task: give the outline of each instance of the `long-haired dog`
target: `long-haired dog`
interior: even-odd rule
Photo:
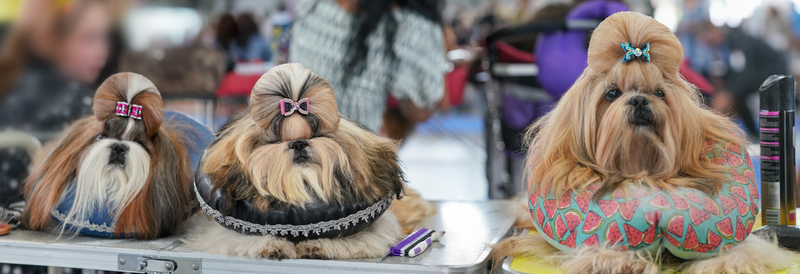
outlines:
[[[44,230],[50,226],[54,218],[64,225],[77,230],[97,228],[89,227],[90,219],[108,219],[106,230],[113,237],[130,237],[149,239],[172,234],[191,212],[194,199],[190,192],[193,175],[190,170],[190,162],[179,125],[162,124],[164,117],[163,104],[160,94],[151,81],[140,75],[132,73],[118,73],[105,80],[95,93],[93,108],[94,115],[75,122],[35,156],[31,173],[25,181],[24,192],[26,203],[21,220],[27,229]],[[72,204],[61,210],[56,209],[65,201]],[[95,216],[98,212],[105,212],[108,216]]]
[[[588,51],[588,66],[551,112],[535,123],[528,131],[532,140],[527,162],[530,209],[525,226],[531,227],[531,216],[539,234],[516,236],[497,244],[493,256],[496,260],[509,255],[526,255],[549,259],[569,273],[658,273],[665,247],[678,258],[690,259],[676,268],[689,273],[760,273],[789,266],[795,255],[757,237],[748,237],[758,205],[758,197],[749,157],[740,144],[745,144],[739,129],[726,118],[702,106],[700,94],[679,75],[678,67],[683,57],[682,46],[668,28],[649,17],[634,12],[621,12],[608,17],[593,33]]]
[[[375,204],[392,197],[401,197],[405,185],[396,154],[397,144],[386,138],[376,136],[352,122],[339,116],[332,86],[324,79],[300,64],[285,64],[271,69],[261,77],[252,90],[249,112],[232,121],[219,132],[215,141],[207,148],[199,173],[207,174],[211,181],[209,195],[217,195],[221,201],[200,201],[207,213],[223,224],[245,224],[247,220],[223,221],[238,213],[241,218],[260,215],[273,216],[282,210],[298,212],[296,220],[306,220],[312,213],[305,207],[322,205],[332,215],[348,215],[335,209],[347,208],[356,203]],[[251,233],[246,227],[268,227],[275,217],[265,217],[254,224],[224,227],[214,222],[206,222],[184,241],[191,248],[208,252],[249,257],[350,259],[382,256],[402,235],[397,220],[390,211],[381,216],[371,225],[355,235],[341,237],[335,236],[304,239],[302,235],[289,239],[291,235]],[[205,194],[198,192],[199,198],[208,199]],[[219,206],[206,208],[207,204]]]

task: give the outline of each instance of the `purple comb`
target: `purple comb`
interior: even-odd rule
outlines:
[[[412,233],[401,241],[391,247],[389,253],[379,260],[378,263],[389,256],[414,257],[422,253],[431,245],[433,241],[436,241],[444,235],[444,231],[439,232],[425,228],[420,228]]]

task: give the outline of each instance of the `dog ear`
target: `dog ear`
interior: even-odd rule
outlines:
[[[552,183],[568,181],[575,185],[579,185],[590,178],[596,178],[600,169],[595,163],[596,134],[597,112],[597,88],[594,83],[595,79],[590,76],[591,71],[587,68],[574,84],[556,104],[552,110],[527,129],[525,137],[526,143],[530,148],[536,146],[537,150],[529,149],[526,158],[526,170],[530,171],[525,178],[529,191],[535,183],[542,188],[546,188],[558,191],[574,185],[567,186]]]
[[[147,182],[142,190],[131,202],[119,216],[115,229],[116,234],[126,231],[137,231],[137,238],[150,239],[172,234],[181,222],[190,214],[194,204],[191,188],[194,177],[189,168],[189,157],[185,145],[190,145],[183,137],[182,129],[176,125],[165,125],[159,129],[158,133],[153,138],[153,149],[151,153],[151,171]]]
[[[100,124],[95,117],[88,117],[77,121],[37,153],[33,160],[31,172],[24,181],[24,197],[27,202],[21,217],[21,223],[30,230],[44,230],[51,219],[51,212],[57,204],[67,184],[75,175],[83,153],[98,133],[96,127]]]
[[[257,193],[254,186],[249,181],[249,174],[246,167],[249,163],[250,155],[264,136],[260,132],[248,114],[235,118],[220,130],[215,139],[208,147],[204,153],[202,166],[197,170],[211,177],[213,184],[212,189],[224,189],[231,200],[245,199],[246,197],[238,195],[247,195],[253,193]],[[233,208],[221,208],[222,213],[226,213]],[[234,203],[228,203],[231,207]]]
[[[398,143],[385,137],[380,137],[353,122],[343,118],[339,123],[339,130],[336,137],[338,143],[343,145],[344,151],[359,151],[364,153],[348,153],[347,157],[351,166],[356,188],[361,188],[364,194],[375,201],[384,198],[387,193],[393,193],[398,199],[402,197],[405,183],[404,175],[399,163],[397,153]]]

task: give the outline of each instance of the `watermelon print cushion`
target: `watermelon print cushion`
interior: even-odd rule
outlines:
[[[546,193],[543,189],[533,189],[529,201],[530,213],[535,227],[548,242],[564,252],[577,248],[607,243],[621,250],[649,250],[654,253],[665,247],[675,256],[686,259],[699,259],[711,256],[744,240],[751,233],[759,207],[759,194],[756,187],[752,162],[744,147],[734,144],[728,145],[715,144],[707,155],[711,161],[729,168],[729,181],[722,186],[717,195],[710,196],[698,190],[679,187],[673,191],[629,185],[622,187],[595,200],[591,198],[601,183],[587,185],[585,192]]]

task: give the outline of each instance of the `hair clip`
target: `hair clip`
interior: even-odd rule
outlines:
[[[645,47],[643,50],[639,48],[633,48],[630,43],[621,43],[622,48],[626,52],[622,60],[623,63],[632,59],[636,57],[640,57],[645,61],[649,63],[650,62],[649,47],[649,43],[645,43]]]
[[[281,115],[286,116],[293,114],[295,110],[304,115],[308,115],[309,105],[309,98],[305,98],[298,101],[299,102],[294,102],[290,99],[282,99],[279,101],[281,110]]]
[[[142,112],[143,106],[134,104],[129,104],[126,102],[120,102],[122,101],[118,102],[117,101],[115,115],[123,117],[129,117],[140,120],[142,116]]]

